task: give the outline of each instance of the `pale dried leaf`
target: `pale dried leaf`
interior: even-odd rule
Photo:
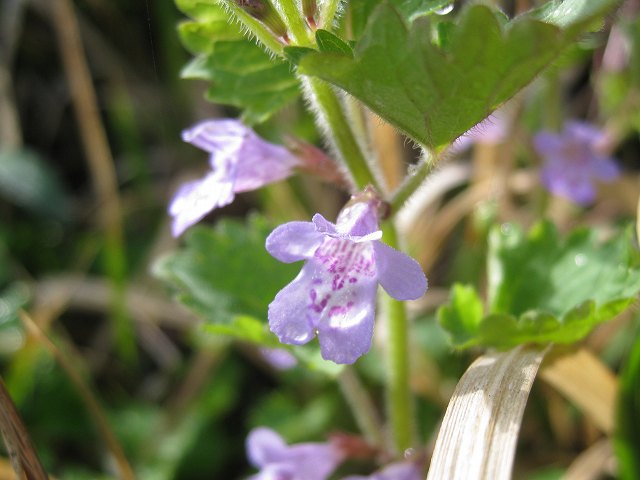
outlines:
[[[563,480],[596,480],[610,476],[615,476],[613,471],[614,469],[615,459],[612,445],[610,439],[604,438],[591,446],[577,457],[572,463],[563,476]]]
[[[586,349],[579,349],[547,360],[541,369],[540,375],[542,379],[548,383],[573,403],[605,433],[611,433],[614,427],[615,417],[615,406],[617,387],[617,378],[601,361]]]
[[[435,447],[427,480],[473,480],[477,479],[498,480],[510,478],[521,419],[531,387],[545,351],[521,346],[507,352],[488,354],[477,359],[463,376],[458,384],[445,414]]]

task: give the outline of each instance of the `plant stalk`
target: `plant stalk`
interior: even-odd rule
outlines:
[[[325,0],[322,5],[319,18],[319,28],[331,31],[333,22],[340,2],[340,0]]]
[[[350,126],[338,97],[330,85],[319,79],[312,77],[301,77],[301,80],[306,87],[305,92],[319,116],[319,125],[324,128],[326,136],[342,159],[345,167],[357,192],[370,185],[380,192],[380,188],[366,160],[365,155]]]
[[[416,192],[426,179],[429,174],[431,173],[437,162],[437,156],[425,149],[423,155],[417,168],[413,173],[409,174],[401,185],[392,196],[390,203],[392,214],[395,214],[412,195]]]
[[[387,412],[391,437],[391,450],[401,454],[413,444],[414,411],[409,382],[410,376],[409,345],[409,326],[405,303],[395,299],[384,293],[381,298],[384,315],[387,325],[388,342],[386,355],[387,379],[386,383],[387,391]],[[384,241],[390,246],[397,249],[399,245],[395,228],[391,222],[387,222],[382,227]]]
[[[298,8],[297,2],[294,0],[278,0],[277,3],[284,22],[287,27],[294,44],[298,46],[309,46],[313,43],[311,39],[309,30],[307,28],[301,12]]]

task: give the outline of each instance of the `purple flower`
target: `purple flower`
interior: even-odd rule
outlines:
[[[392,297],[401,300],[416,299],[423,295],[427,287],[426,277],[416,261],[379,241],[383,233],[378,228],[378,209],[380,202],[365,193],[364,200],[355,197],[342,211],[334,225],[319,214],[314,215],[312,222],[290,222],[275,229],[266,240],[266,248],[272,256],[285,263],[306,260],[300,274],[277,294],[268,311],[270,330],[276,334],[282,343],[299,345],[309,342],[317,333],[323,358],[337,363],[350,364],[370,349],[372,339],[377,287],[379,283]]]
[[[288,446],[278,434],[271,429],[260,427],[251,431],[246,442],[247,454],[251,463],[261,471],[253,476],[249,480],[325,480],[343,459],[344,455],[330,443],[304,443]]]
[[[182,139],[210,153],[209,162],[212,170],[204,178],[186,183],[180,187],[169,206],[169,214],[173,217],[172,232],[174,236],[178,236],[212,210],[226,205],[232,202],[236,193],[254,190],[268,184],[287,178],[298,164],[298,159],[283,147],[266,142],[239,121],[231,119],[203,121],[182,132]]]
[[[369,476],[360,476],[358,475],[345,477],[341,480],[422,480],[423,477],[420,468],[415,463],[409,462],[400,462],[391,464]]]
[[[295,356],[285,349],[279,348],[270,348],[265,347],[258,349],[263,359],[276,370],[287,370],[297,366],[297,360]]]
[[[618,166],[612,158],[602,155],[598,150],[605,140],[605,135],[602,131],[587,123],[573,121],[566,124],[561,134],[556,134],[546,131],[539,132],[534,138],[534,146],[537,151],[545,160],[541,173],[541,178],[544,185],[551,193],[567,198],[581,205],[586,205],[594,201],[596,191],[593,184],[594,179],[605,181],[613,181],[620,173]]]

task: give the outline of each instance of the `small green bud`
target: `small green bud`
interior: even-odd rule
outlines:
[[[260,21],[279,37],[287,38],[287,30],[285,25],[281,19],[278,13],[269,1],[270,0],[234,0],[236,4],[250,15]]]

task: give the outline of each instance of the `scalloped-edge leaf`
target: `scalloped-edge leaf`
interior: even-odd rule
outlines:
[[[443,148],[483,119],[530,82],[584,31],[588,30],[605,13],[618,4],[618,0],[566,0],[561,3],[553,2],[547,9],[520,16],[505,24],[501,15],[482,5],[472,5],[462,11],[448,41],[442,49],[432,43],[431,25],[419,18],[409,26],[393,2],[383,1],[370,17],[365,30],[355,48],[353,58],[343,54],[317,52],[308,54],[299,59],[299,72],[305,75],[317,76],[339,87],[360,100],[372,110],[421,145],[434,149]]]
[[[194,21],[187,21],[181,22],[178,26],[178,32],[183,46],[193,54],[211,53],[217,41],[243,41],[243,37],[241,31],[232,24],[230,25],[227,17],[220,17],[212,20],[206,23]]]
[[[245,223],[227,219],[219,221],[213,229],[202,226],[193,227],[185,236],[186,243],[184,247],[160,259],[154,266],[153,273],[174,288],[178,300],[204,320],[210,324],[233,326],[238,317],[246,316],[261,320],[266,324],[268,306],[282,286],[289,282],[297,273],[299,266],[279,262],[269,255],[264,246],[265,240],[272,228],[264,218],[252,215]]]
[[[197,57],[186,66],[182,73],[183,78],[198,78],[208,80],[212,83],[205,96],[210,101],[236,107],[242,109],[242,118],[245,123],[253,125],[264,121],[299,96],[299,84],[287,62],[273,59],[257,45],[245,41],[237,42],[220,41],[215,44],[211,53]]]
[[[525,343],[575,343],[588,335],[595,326],[611,319],[631,305],[640,291],[640,269],[637,262],[638,253],[631,244],[629,235],[620,235],[601,245],[591,230],[579,229],[563,240],[550,222],[541,222],[533,227],[526,236],[518,227],[504,225],[493,230],[490,236],[489,261],[489,302],[488,313],[483,315],[480,297],[473,287],[465,285],[453,285],[450,301],[438,310],[438,320],[449,334],[455,348],[466,348],[479,345],[506,348]]]
[[[392,0],[391,4],[398,9],[398,10],[409,23],[420,17],[438,13],[446,7],[453,5],[453,0]],[[373,11],[383,0],[359,0],[355,2],[349,2],[351,25],[352,32],[355,38],[360,38],[368,19]]]
[[[506,224],[493,228],[489,235],[488,288],[488,303],[490,313],[506,313],[518,316],[530,310],[541,310],[560,317],[591,299],[601,308],[609,302],[635,297],[640,287],[640,267],[637,262],[638,253],[631,244],[630,231],[622,231],[605,243],[599,241],[595,229],[578,228],[563,239],[559,235],[555,226],[550,221],[540,221],[526,233],[516,225]]]
[[[195,20],[180,22],[177,29],[184,47],[196,56],[183,69],[181,73],[182,78],[207,80],[211,83],[205,98],[212,102],[237,107],[242,111],[242,121],[251,125],[262,122],[300,96],[299,83],[293,72],[291,65],[287,61],[272,56],[256,43],[246,38],[239,25],[222,5],[215,2],[203,2],[199,0],[178,0],[178,6]]]

